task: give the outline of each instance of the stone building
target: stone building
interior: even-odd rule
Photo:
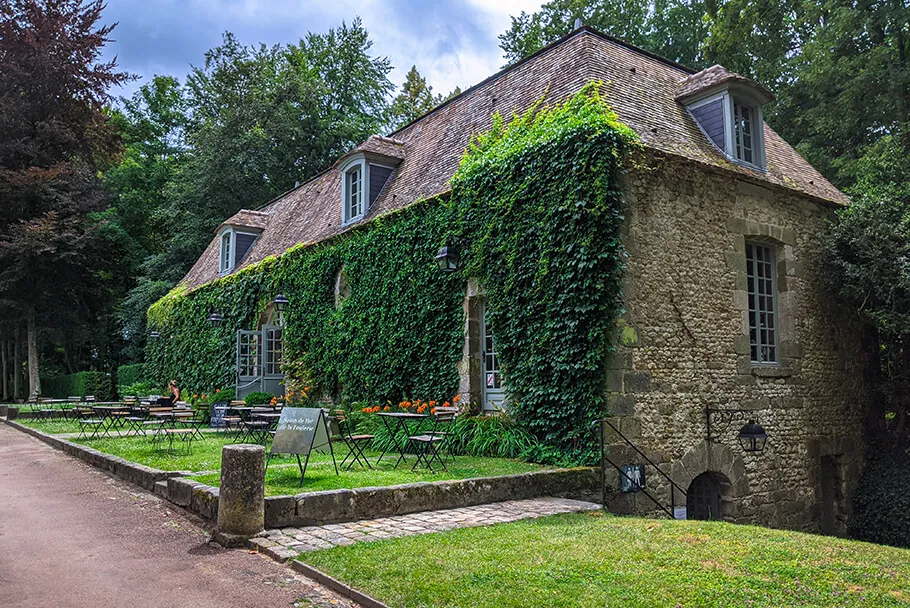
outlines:
[[[629,256],[624,291],[626,313],[617,323],[618,352],[605,375],[613,424],[688,495],[688,516],[842,533],[862,462],[863,385],[861,340],[822,292],[820,239],[826,220],[848,200],[762,121],[762,107],[774,97],[759,84],[715,66],[699,73],[583,27],[536,54],[496,74],[387,137],[374,136],[340,159],[332,168],[256,211],[242,211],[225,222],[182,284],[191,290],[300,244],[321,242],[411,203],[445,194],[471,135],[489,129],[494,111],[506,116],[522,112],[542,96],[559,102],[592,81],[602,81],[602,94],[621,120],[639,134],[647,162],[629,168],[626,178],[627,211],[624,240]],[[494,337],[484,323],[482,286],[467,285],[465,301],[465,341],[460,369],[462,401],[480,403],[487,409],[502,407],[509,383],[497,367]],[[238,336],[238,389],[259,390],[279,378],[280,329],[268,311],[257,326]],[[770,437],[763,452],[743,452],[736,433],[749,417],[758,421]],[[606,439],[616,464],[644,464],[644,460],[612,431]],[[650,512],[656,508],[641,493],[615,494],[612,505],[618,511]],[[644,468],[646,490],[668,505],[670,483],[649,465]],[[707,416],[713,410],[743,410],[742,419],[725,424],[716,413],[709,438]],[[337,292],[344,292],[344,276],[338,276]]]

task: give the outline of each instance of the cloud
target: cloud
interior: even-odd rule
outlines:
[[[155,74],[169,74],[183,79],[193,65],[202,66],[205,51],[220,44],[223,31],[232,31],[243,44],[280,44],[296,42],[309,31],[322,32],[360,15],[374,42],[373,52],[390,58],[396,69],[390,77],[399,85],[411,65],[415,65],[437,92],[447,93],[457,85],[463,89],[482,80],[499,69],[503,62],[497,36],[510,26],[509,15],[537,10],[542,2],[529,0],[466,0],[434,2],[423,0],[333,0],[329,1],[293,0],[109,0],[102,22],[119,22],[105,51],[105,58],[117,57],[120,68],[142,77],[114,94],[128,95]]]

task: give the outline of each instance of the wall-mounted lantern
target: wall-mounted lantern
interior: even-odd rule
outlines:
[[[212,308],[209,315],[207,319],[212,326],[216,327],[220,325],[223,321],[223,317],[213,308]]]
[[[768,436],[765,430],[750,416],[754,416],[754,410],[742,409],[718,409],[705,407],[707,434],[707,441],[712,442],[712,425],[722,424],[727,425],[736,420],[747,420],[746,424],[739,430],[737,437],[743,450],[750,453],[759,453],[764,450]]]
[[[447,245],[440,249],[435,257],[435,259],[440,269],[444,272],[450,273],[456,271],[458,267],[459,257],[457,250],[453,246]]]
[[[767,438],[767,434],[761,426],[753,420],[749,420],[747,424],[742,427],[739,432],[738,438],[742,447],[745,452],[763,452]]]
[[[280,293],[274,298],[273,303],[274,307],[277,312],[280,313],[284,312],[287,308],[289,301],[287,297],[283,294]]]

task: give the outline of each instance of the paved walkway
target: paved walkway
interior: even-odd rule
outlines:
[[[509,501],[475,506],[435,511],[331,525],[268,530],[259,537],[251,540],[260,550],[274,558],[283,561],[292,558],[300,553],[363,542],[438,532],[460,528],[490,525],[557,514],[596,510],[600,508],[599,504],[560,498],[545,497],[534,499]]]
[[[241,550],[228,551],[208,542],[208,535],[191,519],[150,494],[123,483],[57,451],[0,422],[0,608],[62,607],[75,608],[122,606],[159,608],[284,607],[295,605],[349,607],[350,602],[265,557]]]

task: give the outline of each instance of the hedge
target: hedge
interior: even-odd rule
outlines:
[[[119,366],[117,372],[117,383],[119,387],[133,385],[145,381],[144,364],[140,363],[135,364],[125,365]]]
[[[72,396],[84,397],[91,394],[99,401],[109,400],[112,396],[112,385],[110,375],[102,372],[87,371],[74,374],[64,375],[42,379],[42,396],[53,398],[66,398]]]

